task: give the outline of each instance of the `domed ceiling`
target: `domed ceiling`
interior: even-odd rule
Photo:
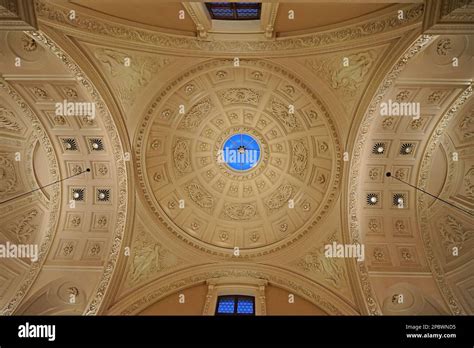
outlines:
[[[252,249],[252,253],[268,252],[291,242],[314,227],[332,206],[339,184],[341,165],[340,145],[335,126],[326,108],[311,88],[279,66],[263,61],[242,61],[237,69],[232,60],[212,60],[180,75],[173,84],[163,89],[147,110],[138,132],[136,148],[139,164],[137,168],[139,180],[144,182],[144,193],[150,207],[164,226],[187,242],[200,248],[214,247]],[[247,134],[254,138],[261,147],[260,159],[253,168],[240,172],[218,158],[227,139],[237,134]]]
[[[289,295],[296,295],[302,307],[287,307],[283,314],[397,314],[461,314],[474,312],[472,252],[473,232],[472,82],[473,42],[472,5],[452,9],[447,2],[390,4],[385,1],[358,6],[355,13],[346,4],[263,3],[259,25],[238,24],[235,31],[202,15],[203,3],[139,1],[147,11],[131,12],[136,1],[36,0],[35,7],[39,31],[0,33],[0,155],[1,241],[34,242],[42,246],[38,262],[7,260],[0,266],[0,302],[3,314],[130,314],[151,313],[210,314],[219,289],[251,291],[259,300],[259,314],[278,313]],[[97,106],[97,119],[56,116],[55,105],[65,100],[90,102]],[[392,101],[420,103],[420,118],[381,116],[380,104]],[[363,259],[326,257],[325,246],[334,244],[365,246]],[[459,207],[447,206],[412,188],[417,185]],[[60,179],[65,180],[24,198],[15,196]],[[193,305],[176,308],[175,296],[185,292]],[[286,12],[293,10],[301,21],[291,23]],[[317,7],[329,17],[313,21]],[[72,306],[66,299],[72,292],[80,301]],[[67,205],[77,194],[82,197],[73,206]],[[400,305],[396,300],[401,293],[407,301]],[[10,64],[20,57],[21,69]],[[172,15],[184,11],[184,21]],[[459,256],[450,254],[451,248],[459,248]]]

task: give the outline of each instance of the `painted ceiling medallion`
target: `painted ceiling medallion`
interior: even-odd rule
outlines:
[[[341,158],[336,129],[323,104],[308,86],[279,67],[263,61],[245,61],[234,71],[230,60],[214,60],[205,63],[183,74],[169,86],[158,92],[139,129],[136,143],[138,176],[150,208],[164,227],[184,241],[200,249],[217,255],[230,256],[236,246],[249,255],[268,253],[293,242],[317,224],[330,209],[339,188]],[[191,82],[196,85],[205,86],[206,93],[191,96],[180,92]],[[234,78],[230,80],[214,78],[221,71],[233,72]],[[280,91],[280,86],[292,86],[298,94],[286,95]],[[164,110],[176,110],[177,117],[165,119],[160,116]],[[271,79],[271,86],[255,77],[255,71]],[[178,113],[179,105],[186,105],[185,113]],[[163,145],[159,148],[151,146],[156,141]],[[317,118],[307,116],[315,113],[322,116]],[[318,180],[324,174],[325,181]],[[296,100],[298,105],[292,110]],[[195,227],[198,220],[199,228]]]

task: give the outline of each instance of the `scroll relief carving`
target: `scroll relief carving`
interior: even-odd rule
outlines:
[[[256,216],[257,212],[257,208],[255,203],[226,203],[224,206],[224,212],[225,216],[233,220],[249,220]]]
[[[474,167],[471,167],[467,172],[464,177],[464,182],[466,194],[469,198],[474,198]]]
[[[209,96],[200,101],[191,108],[188,113],[186,113],[181,122],[178,128],[183,129],[191,130],[196,128],[201,123],[203,119],[205,119],[214,106]]]
[[[463,135],[463,139],[468,139],[474,136],[474,110],[471,110],[470,114],[466,115],[461,121],[459,125],[459,128]]]
[[[456,247],[461,250],[466,241],[470,239],[474,234],[474,229],[469,230],[464,227],[457,219],[450,215],[448,215],[440,225],[440,229],[441,235],[443,241],[443,245],[448,249],[448,253],[451,253],[452,248]]]
[[[0,105],[0,130],[5,130],[17,133],[21,131],[23,129],[22,128],[19,123],[15,121],[15,115],[4,107]]]
[[[241,103],[248,104],[256,106],[260,103],[261,95],[262,93],[251,88],[230,88],[219,92],[219,96],[221,100],[224,105],[228,105],[237,103]]]
[[[186,191],[188,192],[190,199],[200,207],[207,210],[211,210],[214,206],[214,200],[213,196],[206,191],[198,182],[192,182],[186,185]]]
[[[181,138],[176,141],[173,153],[173,158],[175,167],[178,173],[182,175],[188,173],[192,171],[190,153],[190,141],[186,139],[181,139]]]
[[[290,112],[289,104],[285,104],[275,99],[271,100],[271,107],[272,115],[276,118],[291,131],[301,131],[302,129],[300,122],[294,113]]]
[[[25,243],[29,241],[31,237],[37,230],[38,226],[32,224],[32,220],[39,214],[38,210],[33,209],[28,212],[20,216],[18,220],[14,223],[10,225],[9,230],[11,234],[15,237],[17,242],[21,243]]]
[[[303,177],[308,164],[308,150],[303,140],[299,140],[294,142],[293,146],[292,159],[292,167],[291,172],[301,177]]]
[[[4,153],[0,155],[0,197],[10,192],[13,192],[18,182],[17,175],[14,166],[13,161],[7,157],[9,155]]]
[[[438,55],[442,56],[446,56],[452,51],[453,47],[451,39],[447,38],[446,38],[438,41],[436,48],[436,51]]]
[[[278,187],[273,194],[270,195],[264,202],[268,209],[272,211],[279,209],[288,203],[289,199],[293,196],[294,190],[293,186],[289,184],[285,184]]]

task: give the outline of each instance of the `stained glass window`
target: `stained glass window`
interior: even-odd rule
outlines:
[[[237,313],[240,314],[245,314],[252,315],[254,312],[254,303],[253,298],[239,298],[237,302]]]
[[[233,314],[235,311],[235,301],[233,297],[220,297],[218,303],[218,307],[217,312],[220,314]]]
[[[230,296],[219,296],[217,302],[216,315],[255,315],[254,302],[255,304],[254,297],[248,296],[241,296],[234,295]]]
[[[260,19],[261,7],[261,3],[247,2],[207,2],[206,5],[210,14],[212,19],[221,20],[256,20]]]
[[[232,169],[238,171],[246,171],[255,167],[259,163],[261,152],[259,143],[257,142],[255,138],[247,134],[238,133],[233,135],[226,140],[221,151],[219,154],[218,160],[228,165]]]

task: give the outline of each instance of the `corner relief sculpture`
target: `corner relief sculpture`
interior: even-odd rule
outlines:
[[[127,275],[126,283],[129,287],[133,287],[140,283],[144,282],[156,276],[168,268],[178,265],[181,261],[180,259],[165,248],[151,236],[149,234],[144,227],[139,224],[136,230],[137,235],[135,237],[132,246]]]
[[[91,49],[95,58],[102,68],[107,74],[110,80],[112,85],[124,106],[129,107],[134,103],[136,98],[146,87],[161,69],[171,63],[171,59],[166,57],[154,56],[147,56],[109,48],[98,48],[94,46]]]
[[[324,79],[337,96],[346,102],[340,104],[345,105],[347,112],[351,111],[354,104],[357,100],[357,96],[361,95],[365,87],[368,83],[370,74],[374,71],[376,64],[385,48],[386,47],[377,47],[379,48],[360,51],[351,54],[339,55],[333,55],[329,57],[315,58],[309,58],[305,60],[305,65],[309,68],[316,74]]]
[[[310,251],[297,261],[296,262],[296,267],[306,273],[309,273],[317,279],[322,279],[326,284],[335,289],[340,290],[344,288],[347,290],[348,286],[344,260],[339,258],[330,258],[325,256],[324,245],[328,244],[337,243],[336,233],[334,233],[328,237],[321,247]]]

